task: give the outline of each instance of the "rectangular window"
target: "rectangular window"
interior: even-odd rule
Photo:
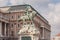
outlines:
[[[20,18],[19,14],[18,17],[19,18]]]
[[[12,18],[13,20],[13,15]]]
[[[11,36],[14,36],[14,31],[11,31]]]
[[[10,25],[13,27],[13,24]]]
[[[19,23],[18,26],[19,27],[20,27]]]

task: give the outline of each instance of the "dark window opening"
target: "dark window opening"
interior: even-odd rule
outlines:
[[[20,27],[19,23],[18,26],[19,27]]]
[[[31,23],[32,25],[32,22]]]
[[[19,14],[18,17],[19,18],[20,18]]]
[[[13,24],[16,25],[16,23]]]
[[[14,31],[11,31],[11,36],[14,36]]]
[[[13,15],[12,18],[13,20]]]
[[[13,28],[13,23],[12,26]]]

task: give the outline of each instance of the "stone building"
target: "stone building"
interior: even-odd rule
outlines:
[[[0,7],[0,39],[3,40],[50,40],[51,28],[51,26],[50,26],[48,21],[43,17],[30,5],[24,4],[26,5],[16,5],[12,6]]]

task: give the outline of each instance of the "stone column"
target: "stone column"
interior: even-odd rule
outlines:
[[[42,26],[42,38],[41,39],[43,40],[44,38],[44,26],[42,24],[41,28]]]
[[[5,24],[5,37],[6,35],[6,22]]]
[[[43,28],[43,40],[44,38],[44,26]]]
[[[2,34],[2,22],[0,22],[0,37]]]

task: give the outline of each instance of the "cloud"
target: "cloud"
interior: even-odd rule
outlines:
[[[6,6],[8,1],[9,0],[0,0],[0,6]]]
[[[49,10],[48,15],[46,15],[51,25],[52,29],[52,36],[55,35],[60,32],[59,29],[60,31],[60,3],[56,3],[58,4],[48,4],[49,8]]]
[[[16,5],[24,3],[23,2],[23,0],[10,0],[11,5]]]
[[[25,4],[23,3],[29,4],[33,4],[42,3],[49,2],[49,0],[10,0],[10,2],[12,5],[19,4]]]
[[[28,0],[27,3],[31,4],[29,3],[33,4],[40,3],[45,3],[50,1],[48,0]]]
[[[60,23],[59,20],[60,20],[59,16],[60,18],[60,3],[56,3],[58,4],[49,4],[50,6],[49,5],[50,12],[49,10],[48,17],[49,15],[48,19],[51,19],[56,23]],[[52,19],[52,18],[53,18],[54,19]]]

